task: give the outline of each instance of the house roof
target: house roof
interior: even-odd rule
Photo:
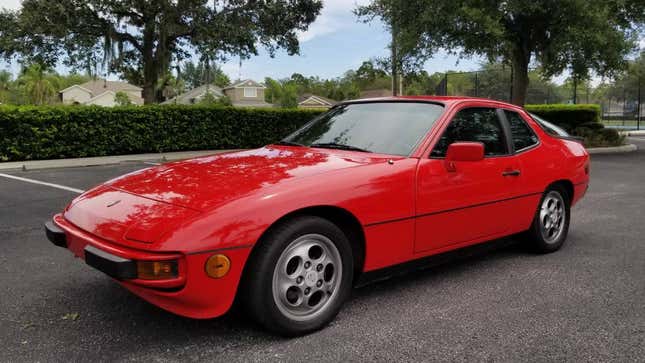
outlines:
[[[94,80],[78,85],[74,85],[64,89],[59,92],[64,93],[73,88],[80,88],[92,94],[92,96],[97,96],[107,91],[117,92],[122,91],[128,91],[141,92],[142,88],[133,85],[126,82],[118,81],[108,81],[98,79],[100,80]]]
[[[230,86],[224,88],[224,90],[235,88],[248,88],[246,87],[255,88],[266,88],[265,86],[260,83],[257,82],[250,79],[245,79],[247,80],[238,81],[234,84]]]
[[[303,95],[299,97],[298,104],[301,104],[311,99],[311,100],[319,103],[323,105],[325,105],[332,106],[337,104],[337,101],[331,99],[316,95],[312,94],[303,94]]]
[[[175,104],[173,103],[187,104],[191,103],[191,99],[196,99],[202,96],[208,92],[212,93],[216,97],[223,97],[224,95],[221,88],[213,84],[208,85],[202,85],[170,99],[166,100],[161,104]]]

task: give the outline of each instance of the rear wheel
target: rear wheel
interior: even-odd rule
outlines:
[[[570,208],[569,197],[564,188],[557,186],[551,186],[543,195],[537,210],[531,227],[527,233],[531,245],[536,252],[541,253],[548,253],[556,251],[561,248],[567,237],[570,219]]]
[[[345,235],[336,225],[322,218],[305,216],[291,220],[272,229],[255,251],[248,262],[248,269],[243,280],[243,302],[250,314],[267,329],[285,335],[302,335],[322,328],[334,318],[349,295],[353,278],[353,261],[351,248]]]

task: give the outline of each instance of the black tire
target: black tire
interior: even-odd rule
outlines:
[[[286,336],[299,336],[321,329],[333,320],[351,293],[354,269],[352,251],[347,237],[339,227],[324,218],[309,216],[300,216],[273,227],[253,251],[247,263],[241,286],[241,302],[246,311],[253,319],[267,330]],[[332,293],[319,292],[324,306],[310,317],[306,316],[290,317],[286,302],[277,301],[279,292],[274,292],[274,274],[279,274],[281,270],[275,266],[286,260],[288,254],[294,251],[288,249],[307,236],[322,236],[331,241],[337,250],[336,259],[343,266],[339,271],[331,272],[341,276],[333,284],[338,284]],[[304,303],[306,284],[310,282],[309,275],[305,278],[299,277],[301,283],[297,286],[288,287],[298,289],[298,299],[302,299],[303,309],[312,309]],[[306,262],[310,262],[305,256],[298,265],[298,272],[293,275],[312,274],[305,268]],[[313,294],[307,298],[311,303]],[[283,296],[288,299],[289,291]],[[310,248],[308,256],[312,256]],[[311,285],[310,292],[315,287]],[[327,271],[327,266],[323,272]]]
[[[570,219],[570,197],[565,188],[556,184],[548,188],[544,193],[537,208],[531,227],[525,234],[531,248],[535,253],[550,253],[559,250],[565,242],[568,234]],[[542,210],[546,202],[559,199],[562,203],[562,210],[564,214],[561,221],[562,225],[558,234],[548,232],[545,226],[549,226],[549,216],[544,217]],[[546,224],[543,220],[547,220]]]

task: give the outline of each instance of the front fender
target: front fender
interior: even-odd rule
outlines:
[[[351,169],[335,171],[321,176],[298,178],[266,187],[207,212],[183,224],[160,241],[159,246],[161,250],[182,251],[189,254],[203,251],[253,246],[270,226],[285,215],[304,208],[319,206],[334,206],[345,209],[354,215],[362,225],[410,217],[414,212],[414,180],[418,159],[410,158],[398,160],[391,164],[384,162]]]

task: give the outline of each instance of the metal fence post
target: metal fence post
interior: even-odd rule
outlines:
[[[510,87],[509,102],[512,102],[513,98],[513,90],[514,76],[513,67],[511,64],[511,70],[510,83]]]
[[[637,130],[640,130],[641,114],[641,100],[642,102],[641,95],[641,76],[639,73],[638,80],[638,94],[637,119]]]
[[[627,106],[627,90],[624,86],[623,89],[623,129],[625,126],[625,119],[627,116],[627,112],[626,114],[625,109]]]
[[[448,72],[446,72],[444,78],[444,96],[448,96]]]
[[[478,72],[475,72],[475,97],[479,97],[479,85]]]

